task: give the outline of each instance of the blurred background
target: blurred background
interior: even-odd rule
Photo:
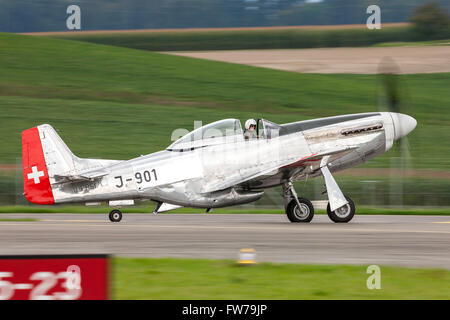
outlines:
[[[400,22],[408,22],[415,11],[418,7],[432,1],[425,0],[343,0],[154,0],[150,1],[138,0],[119,1],[115,0],[99,0],[95,1],[81,0],[76,1],[68,0],[57,1],[53,0],[0,0],[0,30],[7,32],[23,32],[66,31],[66,18],[64,14],[68,5],[78,5],[83,11],[82,30],[89,30],[189,28],[214,28],[276,26],[323,25],[365,24],[367,17],[365,13],[368,6],[377,4],[382,10],[382,19],[383,23]],[[432,2],[444,11],[450,9],[450,4],[448,0],[436,0]]]
[[[193,129],[194,121],[201,120],[204,124],[224,118],[238,118],[244,123],[247,118],[262,118],[279,123],[351,113],[394,110],[411,115],[419,121],[416,130],[389,152],[361,166],[337,174],[337,179],[345,193],[350,194],[359,207],[376,208],[450,208],[450,113],[450,44],[449,1],[403,0],[378,1],[334,0],[194,0],[110,1],[0,0],[0,205],[34,207],[23,198],[21,162],[21,130],[44,123],[51,123],[77,157],[127,159],[163,149],[169,145],[172,132],[178,128]],[[325,200],[323,178],[297,183],[296,188],[301,195],[316,201]],[[250,208],[282,208],[281,189],[268,190],[260,202],[240,207],[246,210]],[[371,14],[366,12],[368,5],[379,5],[381,12],[381,29],[368,30],[366,23]],[[67,22],[71,15],[65,11],[73,4],[80,8],[80,30],[68,30]]]

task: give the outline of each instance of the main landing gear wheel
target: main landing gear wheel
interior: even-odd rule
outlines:
[[[350,221],[353,217],[355,213],[355,206],[353,200],[346,196],[345,197],[348,202],[346,205],[331,212],[330,208],[330,204],[328,203],[327,209],[327,213],[329,217],[333,222],[338,223],[346,223]]]
[[[122,218],[122,212],[116,208],[109,213],[109,218],[111,222],[120,222]]]
[[[298,205],[296,200],[294,199],[290,201],[286,209],[286,213],[288,218],[291,222],[305,222],[305,223],[309,222],[313,219],[314,213],[314,208],[312,204],[308,199],[302,198],[297,198],[300,204],[300,208]]]

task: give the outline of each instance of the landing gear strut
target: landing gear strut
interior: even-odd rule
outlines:
[[[355,213],[355,206],[353,201],[348,197],[343,194],[330,172],[329,168],[326,164],[320,168],[324,177],[329,201],[327,208],[327,213],[329,217],[333,222],[340,223],[346,223],[350,221],[353,217]]]
[[[283,193],[285,205],[285,211],[289,220],[292,222],[309,222],[313,219],[314,213],[314,208],[312,204],[308,199],[304,198],[299,198],[296,193],[291,181],[283,185]]]
[[[116,209],[113,210],[109,212],[109,218],[111,222],[120,222],[122,218],[122,212],[120,210]]]

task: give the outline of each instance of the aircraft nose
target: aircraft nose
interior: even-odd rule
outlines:
[[[390,114],[393,120],[394,130],[395,134],[393,139],[397,140],[405,136],[415,129],[417,122],[414,118],[408,115],[399,113],[395,113],[391,112]]]

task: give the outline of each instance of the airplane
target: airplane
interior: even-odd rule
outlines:
[[[393,112],[372,112],[337,116],[280,124],[263,119],[256,120],[256,135],[250,139],[244,138],[245,133],[238,119],[223,119],[195,129],[174,142],[164,150],[128,160],[112,160],[80,158],[74,155],[53,128],[48,123],[22,131],[24,196],[32,203],[44,205],[74,203],[99,204],[106,201],[113,207],[132,205],[137,200],[150,200],[156,202],[155,214],[183,207],[210,209],[249,203],[260,199],[266,188],[282,186],[285,212],[289,220],[294,223],[306,223],[311,221],[314,215],[314,208],[310,200],[299,196],[292,185],[294,181],[323,176],[328,197],[327,214],[334,223],[348,223],[355,215],[355,205],[351,198],[342,192],[332,173],[358,165],[388,151],[394,143],[414,130],[417,124],[414,118],[405,114]],[[122,212],[116,208],[109,212],[110,222],[119,222],[122,218]]]

